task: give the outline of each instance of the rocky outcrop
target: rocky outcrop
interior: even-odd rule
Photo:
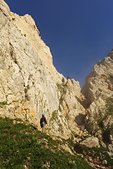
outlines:
[[[71,133],[78,134],[82,133],[79,126],[75,120],[76,116],[79,116],[79,114],[85,114],[85,110],[81,103],[83,97],[81,93],[79,82],[70,79],[66,79],[64,76],[57,72],[53,64],[52,57],[49,47],[44,43],[40,36],[39,31],[32,17],[28,15],[20,16],[11,12],[4,0],[0,0],[0,114],[2,117],[7,116],[11,118],[20,118],[34,124],[40,130],[39,122],[42,112],[45,112],[47,119],[48,123],[47,128],[47,132],[54,135],[66,138],[70,137]]]
[[[107,57],[103,60],[94,66],[93,70],[89,75],[86,80],[85,86],[83,88],[82,92],[84,95],[86,99],[85,105],[89,110],[92,114],[98,113],[99,108],[100,108],[105,105],[105,103],[106,99],[113,96],[113,51],[111,51]]]
[[[107,57],[103,60],[95,65],[92,72],[89,75],[86,80],[86,83],[83,89],[83,93],[85,96],[88,102],[88,106],[89,105],[99,98],[106,99],[104,98],[111,97],[113,94],[113,51],[111,51]]]
[[[105,59],[95,65],[92,72],[89,75],[86,80],[86,83],[82,91],[86,99],[86,100],[84,103],[84,105],[87,109],[87,120],[86,127],[89,132],[94,135],[98,137],[100,141],[102,141],[106,144],[108,149],[110,144],[112,148],[113,140],[112,142],[113,134],[113,101],[112,103],[113,99],[113,51],[111,51]],[[103,144],[102,144],[103,146],[105,145]],[[110,148],[111,150],[113,149],[111,148]],[[108,99],[109,97],[109,101]]]

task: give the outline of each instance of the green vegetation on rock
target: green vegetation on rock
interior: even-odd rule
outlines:
[[[26,167],[29,169],[90,169],[93,167],[90,167],[86,161],[81,157],[76,155],[72,155],[69,153],[59,148],[60,141],[56,140],[56,141],[47,135],[38,131],[33,126],[29,124],[25,124],[20,120],[11,120],[7,118],[0,118],[0,169],[23,169]]]
[[[1,103],[0,101],[0,106],[1,108],[6,105],[7,105],[7,102],[6,101],[2,101]]]
[[[110,136],[110,135],[113,131],[113,97],[111,97],[107,99],[106,102],[105,108],[99,112],[100,117],[99,118],[97,121],[97,123],[102,132],[102,138],[103,142],[107,145],[109,144],[113,144],[112,143]]]

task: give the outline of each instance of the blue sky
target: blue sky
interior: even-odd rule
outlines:
[[[82,87],[84,83],[86,77],[92,69],[94,64],[103,59],[110,51],[113,47],[113,0],[6,0],[12,11],[19,14],[19,15],[23,15],[27,13],[31,15],[34,19],[40,30],[42,38],[49,47],[50,47],[53,57],[54,64],[58,71],[67,77],[67,76],[79,81]]]

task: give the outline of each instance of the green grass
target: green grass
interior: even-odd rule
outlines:
[[[32,126],[28,124],[24,124],[22,121],[18,120],[11,120],[7,118],[0,118],[0,169],[24,169],[24,166],[27,166],[28,169],[91,169],[91,168],[85,160],[79,156],[73,155],[63,150],[59,150],[58,146],[63,141],[57,141],[59,140],[54,141],[52,138],[45,134],[38,131]]]
[[[92,159],[97,158],[95,157],[100,157],[98,158],[102,161],[106,160],[107,161],[107,165],[105,166],[109,167],[107,166],[112,167],[113,165],[113,156],[109,156],[109,155],[106,149],[102,147],[99,148],[95,147],[92,148],[88,147],[84,146],[86,145],[75,144],[74,147],[78,147],[77,146],[79,147],[79,151],[82,152],[83,155],[87,158],[88,157],[92,157]],[[75,149],[76,151],[76,148]]]

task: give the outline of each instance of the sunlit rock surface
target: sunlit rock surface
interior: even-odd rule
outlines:
[[[83,134],[75,119],[80,113],[85,115],[85,110],[81,103],[81,101],[83,98],[80,87],[79,82],[70,79],[66,79],[62,74],[58,73],[56,69],[53,64],[52,57],[49,47],[45,44],[41,38],[39,30],[31,16],[28,15],[20,16],[12,12],[3,0],[0,0],[0,113],[2,117],[7,116],[11,118],[20,118],[34,124],[40,130],[39,122],[42,112],[45,112],[47,119],[48,123],[46,131],[52,135],[61,136],[67,139],[72,133],[79,134]]]

